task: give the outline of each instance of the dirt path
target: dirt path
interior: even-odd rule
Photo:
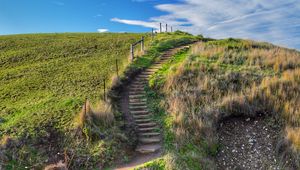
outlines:
[[[220,151],[217,156],[217,163],[218,169],[223,170],[231,170],[235,169],[250,170],[279,170],[278,161],[276,158],[276,145],[278,141],[279,133],[281,129],[280,125],[274,123],[272,118],[257,117],[255,118],[231,118],[226,120],[222,123],[218,132],[219,141],[221,146]]]
[[[161,156],[162,150],[161,151],[162,141],[162,137],[159,125],[153,120],[151,118],[152,113],[148,112],[146,93],[144,89],[149,80],[150,76],[160,69],[162,65],[170,60],[170,58],[180,50],[187,47],[179,47],[167,51],[161,56],[159,61],[156,62],[151,66],[136,76],[125,89],[127,91],[123,93],[121,101],[121,110],[126,120],[127,124],[131,125],[134,124],[137,130],[138,145],[135,150],[133,158],[129,163],[118,167],[117,170],[124,170],[131,169],[144,163],[152,160]]]

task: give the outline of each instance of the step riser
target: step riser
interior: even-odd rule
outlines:
[[[146,124],[146,125],[141,124],[137,124],[138,127],[142,128],[146,128],[155,127],[157,125],[155,124],[148,124],[150,125]]]
[[[131,91],[130,90],[129,95],[146,95],[145,91],[133,91],[135,90]]]
[[[137,152],[144,154],[154,153],[160,150],[161,148],[162,147],[158,144],[149,144],[151,145],[146,145],[138,146],[136,149]]]
[[[144,120],[142,119],[138,119],[140,120],[136,120],[134,121],[138,124],[143,123],[149,123],[153,121],[149,119]]]
[[[142,133],[145,132],[156,132],[157,130],[157,128],[152,127],[150,128],[138,128],[138,131]]]
[[[139,103],[131,103],[128,105],[136,107],[137,106],[146,106],[148,104],[146,102],[143,102]]]
[[[129,108],[130,112],[134,112],[132,113],[137,114],[135,112],[143,111],[147,110],[147,106],[146,108]]]
[[[148,133],[155,132],[155,130],[140,130],[137,132],[142,133]]]
[[[139,134],[139,136],[144,137],[149,137],[160,136],[160,133],[146,133],[144,134]]]
[[[141,112],[131,111],[131,114],[138,116],[141,115],[149,115],[149,112]]]
[[[137,78],[141,78],[148,79],[150,78],[152,74],[143,74],[142,72],[142,74],[137,77]]]
[[[158,143],[161,141],[159,140],[150,140],[152,141],[148,140],[150,141],[144,140],[139,140],[140,142],[145,144]]]
[[[141,99],[147,97],[144,95],[131,95],[130,94],[129,99]]]
[[[142,102],[146,102],[148,100],[144,99],[129,99],[129,102],[132,103]]]
[[[152,116],[148,115],[138,115],[140,116],[134,115],[133,117],[136,122],[136,120],[147,119],[151,117]]]

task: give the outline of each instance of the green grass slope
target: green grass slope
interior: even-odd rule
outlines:
[[[47,158],[45,151],[33,144],[42,144],[46,142],[41,140],[51,140],[56,137],[58,141],[54,141],[55,145],[64,143],[66,141],[59,141],[65,133],[69,133],[70,129],[74,128],[74,117],[80,110],[86,97],[94,102],[102,97],[103,89],[103,79],[107,81],[109,87],[112,76],[115,74],[115,60],[118,60],[121,73],[128,63],[129,48],[131,43],[138,41],[143,34],[119,34],[67,33],[65,34],[43,34],[0,36],[0,118],[0,137],[16,139],[21,147],[14,153],[9,153],[5,160],[12,160],[12,170],[17,167],[22,169],[25,166],[41,166]],[[15,159],[12,154],[17,154]]]
[[[168,49],[197,40],[198,38],[181,32],[172,34],[158,34],[152,43],[150,36],[146,37],[146,48],[148,52],[129,65],[128,59],[130,44],[139,40],[145,34],[98,34],[88,33],[42,34],[0,36],[0,139],[0,169],[24,169],[29,168],[40,169],[49,164],[63,160],[70,169],[93,169],[113,165],[115,160],[121,157],[123,161],[128,159],[124,149],[129,141],[127,136],[121,129],[124,123],[120,114],[107,103],[101,101],[103,90],[103,79],[107,81],[107,91],[111,88],[115,71],[115,60],[118,59],[121,82],[126,81],[128,74],[149,66],[159,54]],[[81,111],[86,97],[93,104],[97,103],[98,107],[92,107],[88,104],[86,114]]]
[[[231,39],[214,40],[197,44],[188,51],[182,52],[155,74],[150,81],[148,92],[148,100],[156,119],[164,126],[164,142],[165,152],[163,157],[144,166],[156,169],[216,169],[214,159],[219,147],[216,132],[219,122],[226,117],[235,116],[254,116],[260,112],[274,117],[278,122],[282,122],[286,126],[282,130],[282,138],[278,143],[278,156],[282,167],[294,169],[299,169],[300,151],[300,114],[299,109],[300,105],[300,55],[298,51],[282,48],[266,43],[260,43],[248,40]]]
[[[99,99],[103,91],[103,79],[109,80],[115,72],[115,60],[119,59],[121,72],[128,61],[129,48],[130,44],[138,40],[143,35],[137,34],[42,34],[40,35],[27,35],[5,36],[0,36],[0,85],[0,113],[1,117],[0,132],[18,136],[28,132],[35,136],[35,128],[45,126],[50,123],[54,124],[58,128],[68,128],[72,119],[78,108],[86,98],[93,100]]]

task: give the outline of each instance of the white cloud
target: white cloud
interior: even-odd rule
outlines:
[[[157,27],[157,23],[153,22],[148,22],[136,20],[128,20],[116,18],[112,18],[111,21],[116,22],[117,22],[130,25],[135,25],[151,28],[155,28]]]
[[[106,29],[98,29],[96,30],[100,33],[108,32],[110,30]]]
[[[151,27],[158,28],[158,23],[160,22],[169,24],[175,27],[175,28],[195,34],[202,34],[215,38],[237,37],[242,38],[249,38],[257,40],[266,41],[281,45],[300,49],[300,5],[299,0],[274,0],[271,2],[268,0],[249,0],[247,1],[241,0],[181,0],[181,3],[155,5],[155,8],[159,10],[167,13],[166,15],[151,17],[148,21],[130,20],[115,18],[112,21],[133,25],[140,25],[146,27]]]

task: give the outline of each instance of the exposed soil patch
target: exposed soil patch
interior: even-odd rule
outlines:
[[[278,170],[280,169],[278,160],[276,154],[276,146],[280,133],[281,127],[279,123],[275,123],[273,118],[261,116],[255,118],[239,117],[231,118],[223,121],[220,125],[218,132],[219,142],[221,147],[216,160],[218,169],[223,170],[228,169],[263,170],[267,170],[271,169]]]

